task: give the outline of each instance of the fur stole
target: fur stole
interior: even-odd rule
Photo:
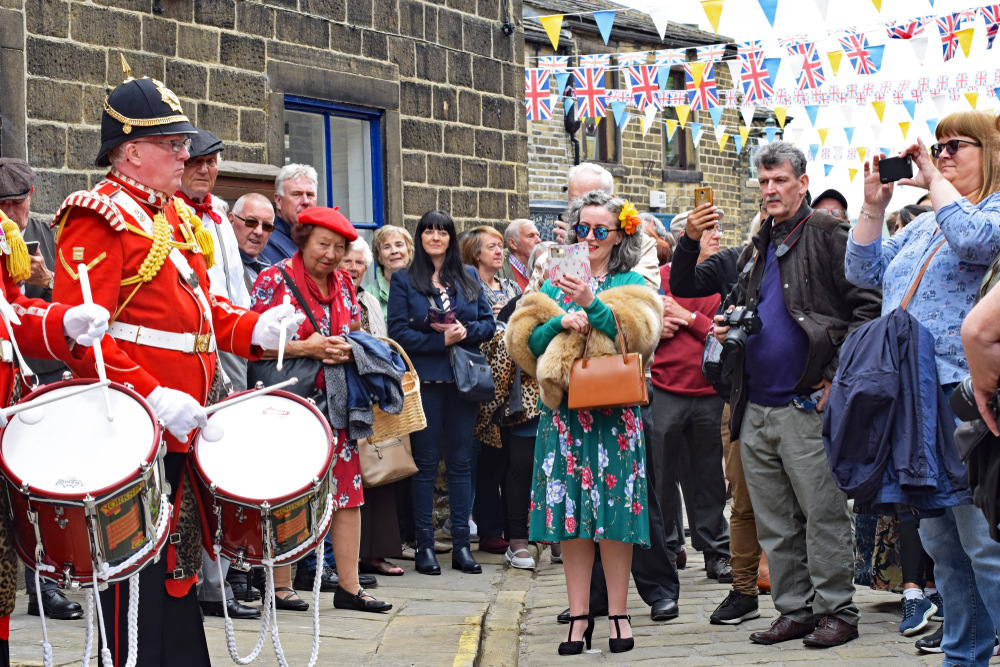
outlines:
[[[536,359],[531,352],[528,341],[535,328],[566,313],[551,297],[539,292],[524,295],[520,305],[511,318],[507,331],[507,348],[512,358],[526,372],[538,380],[543,404],[553,410],[558,409],[568,388],[571,368],[576,359],[582,358],[587,336],[577,331],[564,331],[555,337],[541,356]],[[643,285],[625,285],[608,289],[598,295],[599,299],[615,312],[628,342],[629,351],[641,354],[644,363],[648,363],[659,344],[663,318],[662,299],[650,288]],[[590,358],[620,354],[620,347],[603,333],[595,330],[592,335],[588,354]]]

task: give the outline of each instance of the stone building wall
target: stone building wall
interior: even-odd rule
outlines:
[[[104,173],[92,165],[99,146],[101,109],[107,92],[123,80],[118,54],[125,54],[135,76],[157,77],[175,92],[192,122],[221,136],[226,142],[225,160],[279,166],[284,164],[284,95],[293,95],[381,110],[384,222],[412,225],[427,209],[449,209],[461,224],[496,224],[528,213],[527,140],[523,98],[523,32],[503,28],[520,22],[521,0],[95,0],[0,0],[0,155],[27,158],[39,175],[33,211],[50,214],[68,193],[94,185]]]

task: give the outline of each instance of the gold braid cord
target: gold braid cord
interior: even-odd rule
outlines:
[[[177,213],[181,220],[188,223],[194,230],[195,239],[206,264],[206,267],[210,269],[215,264],[214,247],[214,241],[209,231],[205,229],[200,219],[184,202],[179,199],[174,199],[174,206]]]
[[[0,225],[10,250],[6,264],[6,270],[15,282],[19,282],[29,279],[31,272],[30,255],[17,224],[0,211]]]
[[[118,309],[112,319],[114,321],[134,296],[143,284],[152,280],[160,271],[172,248],[172,229],[164,214],[160,212],[153,217],[153,226],[152,245],[150,250],[139,269],[137,274],[131,278],[121,281],[122,286],[136,284],[135,288]]]

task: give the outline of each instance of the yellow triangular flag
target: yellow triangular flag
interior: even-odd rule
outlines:
[[[750,130],[750,128],[746,126],[740,126],[739,129],[740,135],[742,139],[744,146],[747,142],[747,140]]]
[[[879,13],[881,12],[881,8],[882,0],[872,0],[873,3],[876,9]]]
[[[681,128],[684,128],[688,117],[690,112],[690,105],[679,105],[675,107],[675,112],[678,117],[678,121],[680,124]]]
[[[843,55],[843,51],[832,51],[827,53],[834,76],[837,76]]]
[[[908,131],[910,126],[910,122],[900,122],[899,124],[905,141],[906,137],[907,139]]]
[[[823,129],[817,129],[818,133],[821,140],[821,144],[825,146],[825,141],[829,131],[828,127]]]
[[[595,118],[594,119],[594,123],[595,127],[598,126],[601,120],[601,117],[597,117]]]
[[[960,45],[965,56],[968,58],[969,55],[974,33],[974,27],[960,31],[956,31],[955,35]]]
[[[729,137],[729,135],[727,134],[723,134],[719,140],[719,147],[720,151],[723,150]]]
[[[667,137],[673,137],[674,135],[676,126],[678,125],[678,121],[673,119],[666,119],[667,131]]]
[[[718,34],[718,28],[721,16],[724,0],[701,0],[701,4],[715,33]]]
[[[977,109],[977,101],[978,93],[974,92],[966,92],[965,96],[973,110]]]
[[[862,163],[864,163],[865,158],[866,154],[866,148],[859,148],[858,147],[857,152]]]
[[[548,36],[553,46],[553,49],[558,50],[561,27],[563,20],[563,15],[544,16],[539,19]]]
[[[883,119],[886,103],[883,101],[873,101],[872,105],[881,124]]]
[[[786,120],[787,111],[787,107],[781,106],[775,106],[773,109],[779,126],[783,128]]]
[[[859,170],[853,168],[849,168],[848,170],[849,172],[850,180],[853,184],[853,181],[855,177]]]
[[[695,88],[699,87],[703,77],[704,71],[706,67],[706,63],[702,62],[695,61],[688,63],[693,80]]]

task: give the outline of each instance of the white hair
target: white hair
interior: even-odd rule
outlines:
[[[601,189],[608,194],[613,194],[614,190],[614,181],[611,173],[599,165],[589,162],[585,162],[571,168],[568,172],[567,177],[567,183],[572,182],[574,178],[583,175],[591,175],[600,178]]]
[[[229,211],[229,204],[225,200],[220,197],[212,197],[211,205],[222,217],[226,217]]]
[[[271,201],[267,199],[264,195],[255,192],[251,192],[240,197],[233,205],[232,212],[234,215],[242,217],[243,211],[246,205],[253,201],[255,201],[271,208]]]
[[[533,221],[529,219],[516,219],[510,223],[504,232],[503,237],[505,245],[509,247],[509,241],[512,239],[519,240],[520,233],[522,228],[525,224],[533,224]]]
[[[653,225],[656,235],[661,239],[666,239],[667,232],[661,220],[651,213],[644,212],[639,214],[640,219]]]
[[[283,195],[283,185],[285,181],[304,177],[310,180],[314,188],[318,188],[318,173],[312,166],[292,163],[284,166],[279,171],[275,179],[275,193],[279,195]]]
[[[366,267],[371,267],[374,261],[372,251],[368,243],[360,234],[357,239],[351,242],[348,252],[360,252]]]

